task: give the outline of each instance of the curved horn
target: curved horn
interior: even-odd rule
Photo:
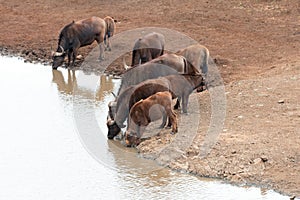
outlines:
[[[117,97],[115,93],[113,92],[111,92],[115,98]]]
[[[61,52],[56,52],[55,51],[54,56],[62,56],[65,52],[62,46],[60,44],[59,47],[61,50]]]
[[[125,69],[126,70],[132,68],[128,66],[125,61],[125,57],[123,57],[123,65]]]
[[[111,126],[116,122],[114,120],[110,119],[107,120],[107,125],[110,126]]]

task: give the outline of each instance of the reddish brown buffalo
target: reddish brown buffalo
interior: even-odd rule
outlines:
[[[103,44],[105,32],[105,26],[106,28],[105,22],[103,19],[96,17],[92,17],[90,18],[71,23],[65,26],[61,31],[59,36],[58,45],[56,52],[53,52],[53,62],[52,69],[57,69],[63,62],[67,53],[68,57],[68,65],[70,65],[72,58],[72,66],[74,65],[76,57],[77,57],[78,49],[81,47],[92,44],[96,40],[99,45],[100,50],[100,54],[99,59],[104,60],[104,49]]]
[[[172,108],[172,94],[167,91],[163,92],[159,92],[149,97],[134,104],[130,110],[129,118],[129,122],[127,130],[125,134],[125,141],[127,146],[138,145],[145,129],[148,124],[159,119],[163,117],[164,121],[163,123],[166,124],[166,118],[162,116],[168,116],[170,120],[172,125],[172,129],[171,134],[175,134],[178,130],[177,123],[177,117]]]

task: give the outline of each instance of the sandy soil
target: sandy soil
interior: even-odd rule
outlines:
[[[291,195],[300,196],[300,170],[299,166],[300,158],[300,135],[299,131],[300,113],[299,101],[300,91],[300,58],[299,54],[300,44],[300,2],[296,0],[275,0],[215,1],[193,0],[185,2],[175,0],[165,1],[138,1],[134,0],[116,1],[90,1],[86,3],[76,0],[67,1],[47,0],[21,1],[1,1],[0,8],[1,17],[0,30],[0,51],[4,54],[11,54],[21,56],[32,62],[41,62],[46,64],[51,62],[51,48],[56,48],[58,35],[61,28],[73,20],[77,20],[93,16],[104,17],[108,15],[115,17],[119,22],[117,26],[117,32],[148,26],[164,27],[176,30],[189,36],[208,48],[220,71],[226,85],[225,89],[227,99],[225,124],[216,144],[206,158],[200,159],[199,151],[209,119],[209,97],[208,92],[193,95],[192,99],[198,99],[201,106],[200,112],[205,114],[198,133],[192,142],[192,146],[175,159],[171,160],[161,160],[161,164],[165,164],[174,169],[183,170],[203,176],[218,177],[232,182],[263,185]],[[139,150],[146,155],[152,154],[157,156],[152,148],[159,149],[160,145],[166,145],[172,141],[172,136],[163,133],[159,138],[155,137],[146,141],[139,146]],[[119,74],[123,71],[119,61],[108,68],[109,73]],[[82,48],[78,52],[85,57],[96,44]],[[87,72],[99,70],[86,68]]]

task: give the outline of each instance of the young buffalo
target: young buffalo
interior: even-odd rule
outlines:
[[[141,138],[144,131],[146,127],[149,123],[157,120],[163,117],[163,124],[166,124],[166,115],[172,123],[172,129],[171,134],[175,134],[178,130],[177,123],[177,117],[172,108],[172,94],[167,91],[163,92],[159,92],[151,96],[144,100],[142,100],[134,104],[130,110],[129,119],[129,124],[126,131],[125,136],[125,142],[127,146],[137,145],[141,142]]]

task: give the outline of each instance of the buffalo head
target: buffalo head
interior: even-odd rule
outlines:
[[[127,130],[125,134],[125,143],[127,147],[136,146],[140,144],[141,143],[141,139],[138,136],[138,134],[132,131]]]
[[[121,128],[122,128],[126,127],[123,125],[118,125],[116,121],[109,118],[108,119],[106,125],[107,123],[108,132],[108,136],[107,134],[108,139],[112,139],[116,136],[121,132]]]
[[[55,70],[60,66],[62,65],[66,54],[62,46],[59,46],[58,50],[56,52],[52,52],[52,58],[53,60],[52,69],[56,69]]]

